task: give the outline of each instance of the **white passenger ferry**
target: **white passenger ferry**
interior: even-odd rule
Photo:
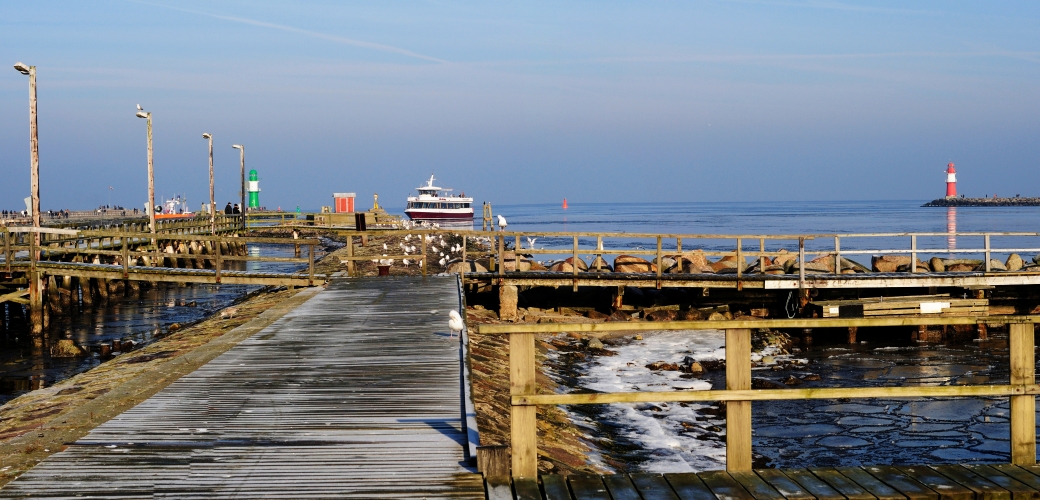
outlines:
[[[427,184],[417,188],[419,195],[408,197],[405,213],[411,220],[424,221],[443,221],[472,220],[474,215],[473,198],[465,197],[464,192],[461,196],[445,194],[453,190],[434,186],[434,177],[432,174]]]

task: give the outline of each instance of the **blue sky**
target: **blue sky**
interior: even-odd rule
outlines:
[[[447,185],[492,203],[585,202],[931,199],[944,194],[944,164],[955,161],[964,194],[1040,195],[1040,93],[1040,3],[753,1],[629,2],[290,2],[37,1],[6,3],[0,17],[0,95],[0,207],[19,208],[29,186],[27,79],[9,67],[18,60],[38,66],[43,207],[87,208],[104,202],[140,207],[146,196],[145,127],[134,115],[137,102],[154,113],[157,193],[186,193],[194,208],[208,196],[206,131],[215,135],[218,204],[237,198],[238,153],[230,144],[245,143],[247,167],[260,170],[263,205],[312,208],[331,203],[331,192],[357,191],[365,207],[373,192],[394,207],[432,172]]]

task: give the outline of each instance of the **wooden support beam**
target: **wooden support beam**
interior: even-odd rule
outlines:
[[[1036,465],[1036,408],[1034,395],[1016,395],[1010,397],[1011,441],[1011,462],[1017,465]],[[1009,330],[1010,370],[1010,385],[1035,385],[1035,361],[1034,324],[1011,324]]]
[[[511,430],[512,474],[513,478],[537,478],[537,440],[536,415],[537,407],[532,405],[511,405]],[[510,392],[512,396],[530,396],[536,393],[534,334],[526,333],[510,335],[509,357],[510,373]]]
[[[726,471],[751,471],[751,400],[731,400],[726,403]],[[751,390],[751,342],[749,329],[727,329],[725,334],[726,386],[726,390]]]

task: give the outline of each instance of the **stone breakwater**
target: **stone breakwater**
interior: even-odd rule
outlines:
[[[994,206],[1040,206],[1040,197],[1021,197],[1017,196],[1009,198],[995,197],[977,198],[942,198],[933,200],[921,206],[924,207],[971,207]]]
[[[702,251],[698,250],[675,255],[665,255],[660,259],[647,260],[636,256],[618,255],[611,264],[599,256],[590,264],[581,259],[572,257],[564,260],[545,264],[533,260],[530,255],[521,254],[517,264],[517,256],[512,252],[505,252],[502,265],[505,271],[536,272],[540,271],[557,272],[573,272],[574,266],[581,272],[626,273],[656,273],[660,265],[663,273],[716,274],[736,274],[739,268],[742,274],[798,274],[802,266],[796,253],[780,250],[778,256],[761,258],[744,257],[742,263],[735,254],[724,256],[717,260],[710,260]],[[840,274],[909,272],[911,263],[910,255],[883,255],[872,257],[869,267],[844,257],[840,258]],[[985,261],[977,259],[946,259],[934,257],[927,261],[917,259],[915,272],[974,272],[985,271]],[[1040,255],[1027,260],[1017,254],[1012,254],[1005,260],[990,259],[990,271],[1040,272]],[[836,254],[825,254],[804,262],[805,274],[835,274]],[[447,264],[447,272],[487,272],[486,262],[453,260]]]

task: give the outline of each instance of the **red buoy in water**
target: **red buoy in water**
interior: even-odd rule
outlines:
[[[568,205],[567,200],[568,199],[564,198],[562,207],[565,211],[568,207]]]

